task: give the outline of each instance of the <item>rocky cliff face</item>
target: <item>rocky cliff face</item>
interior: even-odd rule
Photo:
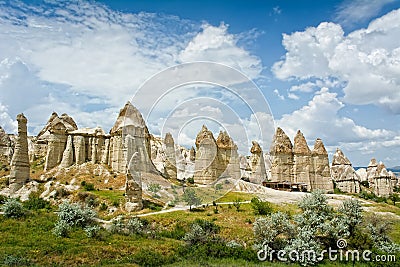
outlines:
[[[333,157],[331,170],[331,174],[332,178],[335,183],[337,188],[343,192],[350,193],[360,193],[360,178],[352,166],[350,161],[338,147]]]
[[[167,177],[171,179],[177,179],[177,162],[176,160],[178,151],[176,151],[174,139],[170,133],[166,133],[164,140],[165,150],[165,157],[166,155],[165,162],[165,172]]]
[[[228,177],[232,178],[236,180],[240,178],[240,174],[239,157],[237,150],[238,149],[232,138],[228,134],[228,133],[224,131],[220,131],[219,135],[216,140],[218,157],[217,158],[217,177]]]
[[[293,146],[290,139],[282,129],[278,127],[273,138],[270,150],[270,154],[272,158],[271,167],[271,181],[287,181],[292,182],[293,180]]]
[[[29,180],[30,170],[28,150],[27,127],[27,118],[22,114],[17,115],[18,129],[18,135],[16,141],[14,153],[11,162],[11,169],[9,181],[10,181],[9,186],[11,195],[18,190]]]

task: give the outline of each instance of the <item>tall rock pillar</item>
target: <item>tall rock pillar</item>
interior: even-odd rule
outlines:
[[[330,172],[329,161],[328,154],[323,143],[321,139],[317,138],[314,145],[314,148],[312,152],[313,163],[313,167],[315,172],[315,176],[313,181],[311,181],[311,190],[315,190],[319,189],[325,192],[333,192],[333,184]]]
[[[274,136],[273,139],[270,150],[270,154],[272,158],[271,167],[271,180],[274,181],[282,182],[284,181],[293,182],[293,150],[292,152],[293,147],[290,139],[282,129],[278,127]]]
[[[14,153],[11,161],[10,184],[9,182],[10,193],[13,194],[18,190],[26,183],[29,178],[30,169],[29,160],[28,150],[27,129],[27,118],[22,114],[17,115],[18,129],[18,135],[16,139],[16,143]]]
[[[250,165],[251,171],[250,178],[250,182],[257,184],[261,184],[267,177],[265,162],[262,149],[260,145],[255,141],[252,141],[252,146],[250,150],[251,154],[250,159]]]
[[[294,139],[294,146],[293,150],[294,156],[294,164],[293,168],[294,178],[294,182],[301,183],[306,183],[308,186],[307,190],[312,190],[309,188],[314,176],[313,161],[311,155],[311,151],[309,148],[305,138],[302,132],[299,129]]]

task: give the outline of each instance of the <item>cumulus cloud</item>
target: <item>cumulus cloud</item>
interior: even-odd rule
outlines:
[[[318,137],[323,139],[327,145],[375,140],[376,141],[385,141],[397,136],[395,132],[382,129],[370,129],[355,123],[351,118],[340,116],[339,111],[345,106],[337,97],[336,93],[330,92],[328,88],[322,88],[313,98],[308,104],[290,114],[286,114],[276,123],[284,129],[289,136],[294,137],[298,129],[302,130],[307,138],[313,139]]]
[[[384,108],[395,114],[400,114],[400,47],[398,41],[400,34],[400,10],[395,10],[371,22],[367,28],[351,32],[346,37],[340,25],[326,22],[322,23],[317,27],[311,27],[302,32],[296,32],[292,34],[283,36],[283,44],[287,52],[283,60],[275,63],[272,69],[277,78],[285,80],[295,78],[303,84],[292,88],[293,91],[311,91],[313,86],[307,83],[307,79],[337,79],[343,88],[344,95],[343,102],[360,105],[373,104]]]
[[[335,20],[342,25],[347,27],[351,27],[358,23],[362,23],[365,22],[379,14],[379,13],[385,5],[389,4],[397,0],[346,0],[338,6],[335,16]]]
[[[99,3],[82,1],[49,1],[32,4],[8,1],[0,3],[0,89],[0,103],[8,108],[2,108],[2,123],[12,131],[11,122],[7,122],[6,116],[11,118],[23,111],[28,117],[31,134],[35,134],[45,122],[53,110],[59,113],[69,112],[81,127],[94,127],[100,124],[106,130],[111,127],[119,108],[132,97],[141,84],[153,75],[166,68],[183,62],[199,60],[204,61],[210,60],[222,63],[240,70],[251,78],[259,77],[263,67],[259,58],[253,55],[238,43],[247,36],[243,33],[235,34],[229,33],[228,25],[213,26],[206,23],[202,24],[173,16],[144,13],[133,14],[114,11]],[[153,88],[146,93],[148,97],[157,98],[160,92]],[[165,105],[174,105],[172,100]],[[196,92],[192,92],[189,96],[196,96]],[[164,117],[168,114],[156,114]]]

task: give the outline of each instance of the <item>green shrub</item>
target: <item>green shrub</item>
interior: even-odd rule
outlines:
[[[12,198],[8,198],[2,207],[2,211],[4,212],[4,217],[9,218],[20,218],[24,216],[25,215],[25,211],[23,205],[16,199]]]
[[[100,205],[99,210],[102,211],[106,211],[108,207],[106,203],[102,202]]]
[[[3,263],[3,265],[6,266],[28,266],[30,265],[30,261],[27,259],[23,257],[19,256],[12,255],[8,255],[4,258]]]
[[[161,236],[169,238],[172,238],[178,240],[182,240],[184,237],[186,233],[186,229],[185,228],[181,223],[177,223],[174,228],[173,230],[169,231],[163,231],[160,233],[160,237]]]
[[[84,188],[86,191],[94,191],[95,189],[94,184],[90,183],[85,183]]]
[[[262,201],[259,198],[255,197],[251,199],[251,205],[254,211],[255,215],[268,215],[272,213],[273,209],[271,205],[271,203]]]
[[[128,230],[130,234],[143,234],[145,231],[148,224],[147,220],[141,219],[137,217],[136,217],[128,220],[126,227]]]
[[[190,184],[194,184],[195,183],[194,178],[195,177],[189,177],[188,179],[187,177],[187,182]]]
[[[52,231],[54,235],[58,236],[59,237],[68,237],[71,226],[69,224],[62,220],[60,220],[56,222],[55,226]]]
[[[67,201],[64,201],[63,203],[59,205],[58,216],[58,217],[60,221],[64,221],[66,223],[70,226],[77,226],[84,227],[94,222],[94,218],[96,217],[96,212],[91,209],[87,207],[81,207],[80,205],[76,204],[71,204]]]
[[[94,226],[86,226],[84,229],[86,236],[90,238],[98,237],[100,232],[100,226],[96,225],[92,225]]]
[[[43,199],[37,196],[30,196],[28,200],[23,203],[23,206],[28,209],[31,210],[39,210],[44,209],[49,210],[51,209],[51,205],[50,202]]]

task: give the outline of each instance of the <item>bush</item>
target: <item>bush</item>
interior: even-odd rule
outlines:
[[[99,235],[100,229],[101,229],[98,225],[95,225],[91,226],[86,226],[84,229],[86,236],[90,238],[98,237]]]
[[[191,245],[199,243],[203,243],[214,239],[219,232],[220,231],[220,227],[213,222],[208,221],[200,219],[196,219],[192,224],[189,232],[185,234],[184,238],[183,238],[187,243]]]
[[[58,236],[59,237],[68,237],[71,226],[66,223],[65,221],[61,220],[60,220],[56,222],[55,226],[52,231],[54,235]]]
[[[39,210],[44,209],[49,210],[51,209],[51,205],[50,202],[43,199],[37,196],[30,196],[28,200],[27,201],[23,203],[24,207],[30,210]]]
[[[86,191],[94,191],[95,189],[94,184],[90,183],[85,183],[84,188]]]
[[[91,209],[87,207],[81,207],[80,205],[76,204],[71,204],[67,201],[66,201],[59,205],[58,216],[60,221],[63,221],[70,226],[77,226],[84,227],[94,222],[94,218],[96,217],[96,212]]]
[[[150,249],[143,249],[137,253],[132,256],[132,261],[140,266],[161,266],[173,263],[174,262],[174,258],[173,256],[165,255]]]
[[[190,184],[194,184],[195,183],[194,178],[195,177],[189,177],[188,179],[187,177],[187,182]]]
[[[126,234],[126,228],[124,223],[122,219],[120,218],[116,218],[118,219],[113,220],[111,225],[110,230],[111,233],[122,234]]]
[[[273,210],[271,204],[272,203],[261,201],[259,198],[255,197],[251,199],[251,204],[254,211],[255,215],[267,215],[271,214]]]
[[[8,255],[4,258],[3,265],[6,266],[29,266],[30,264],[29,260],[25,258],[20,256]]]
[[[126,226],[130,234],[143,234],[145,231],[146,227],[148,224],[148,222],[137,217],[129,219]]]
[[[108,207],[106,203],[102,202],[100,205],[99,210],[102,211],[106,211]]]
[[[182,240],[184,237],[186,233],[186,229],[185,228],[182,224],[178,223],[177,223],[174,228],[173,230],[169,231],[164,231],[159,234],[164,237],[171,238],[178,240]]]
[[[23,205],[17,200],[13,198],[8,198],[2,207],[2,211],[4,212],[4,217],[9,218],[20,218],[24,216],[25,215],[25,211]]]

